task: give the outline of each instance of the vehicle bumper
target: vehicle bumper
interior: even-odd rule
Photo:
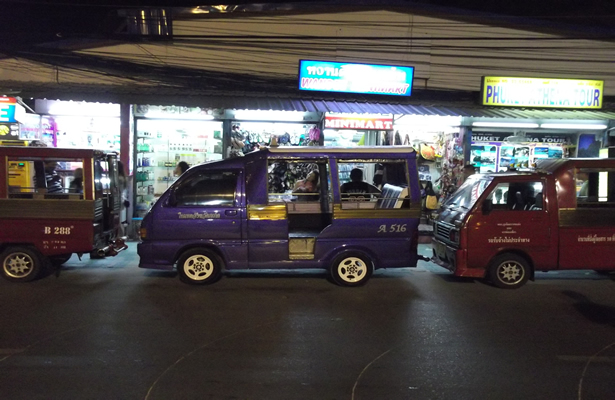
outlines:
[[[467,267],[467,254],[466,250],[458,249],[444,243],[435,238],[432,241],[433,256],[431,261],[451,271],[455,276],[464,277],[468,277],[483,278],[485,275],[485,269],[473,269]]]
[[[150,269],[167,270],[172,270],[175,266],[168,264],[163,264],[155,263],[153,257],[154,253],[152,243],[140,242],[137,246],[137,252],[140,258],[138,268]]]

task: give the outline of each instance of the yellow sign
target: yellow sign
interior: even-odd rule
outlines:
[[[602,104],[604,81],[597,80],[554,79],[540,78],[502,77],[485,76],[482,83],[481,98],[482,105],[509,107],[561,108],[568,109],[602,109]]]

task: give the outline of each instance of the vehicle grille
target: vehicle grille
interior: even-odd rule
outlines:
[[[438,237],[447,241],[449,241],[450,236],[450,232],[452,228],[450,225],[439,222],[436,222],[434,235]]]

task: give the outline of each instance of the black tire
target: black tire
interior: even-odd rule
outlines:
[[[0,256],[0,262],[3,277],[10,281],[17,282],[26,282],[31,281],[39,275],[42,269],[43,259],[39,252],[32,248],[23,246],[16,246],[5,249]]]
[[[51,256],[49,258],[50,262],[55,266],[60,266],[65,263],[72,257],[72,252],[68,254],[63,255]]]
[[[222,269],[223,262],[217,254],[210,250],[202,248],[186,250],[178,259],[177,268],[180,280],[185,283],[198,285],[202,285],[214,283],[220,278]]]
[[[372,260],[361,252],[345,252],[334,259],[330,266],[330,273],[331,277],[335,283],[341,286],[355,287],[364,285],[368,281],[372,274],[374,269]]]
[[[511,253],[504,253],[496,257],[491,261],[489,269],[489,277],[492,283],[499,288],[514,289],[521,287],[527,282],[531,272],[531,268],[528,262],[524,257]]]

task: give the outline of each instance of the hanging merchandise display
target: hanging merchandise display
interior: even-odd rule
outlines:
[[[463,183],[464,173],[463,145],[464,135],[463,131],[456,133],[449,133],[444,135],[443,142],[444,153],[442,159],[442,165],[440,177],[433,183],[437,185],[436,190],[440,195],[441,203],[447,198]]]
[[[419,146],[419,153],[422,158],[426,161],[435,161],[437,156],[434,148],[432,145],[425,143],[420,143]]]
[[[234,122],[231,127],[230,144],[227,148],[227,157],[237,157],[259,149],[264,147],[291,146],[317,146],[322,138],[320,130],[315,124],[311,124],[280,122]]]

